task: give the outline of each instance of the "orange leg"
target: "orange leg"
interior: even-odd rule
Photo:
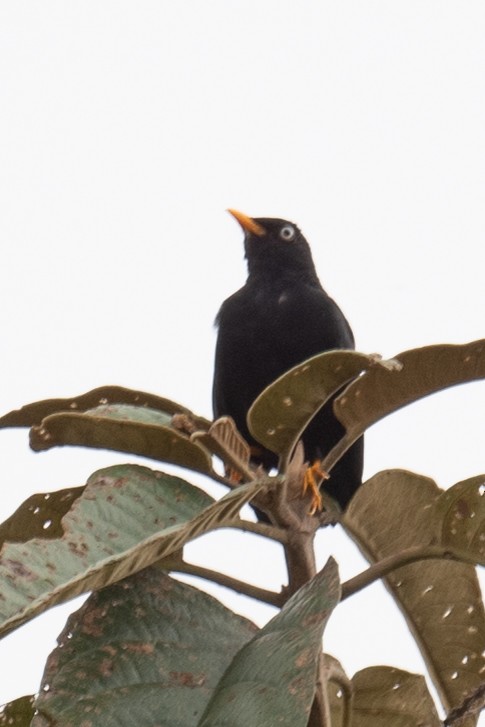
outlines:
[[[309,489],[311,493],[311,502],[309,512],[310,515],[314,515],[318,511],[322,510],[323,500],[319,488],[322,480],[329,479],[329,475],[321,469],[321,460],[315,460],[313,464],[306,469],[304,477],[302,494],[304,495]]]

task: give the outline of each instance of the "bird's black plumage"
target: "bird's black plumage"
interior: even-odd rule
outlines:
[[[262,390],[289,369],[316,354],[333,349],[354,349],[354,339],[350,326],[338,306],[326,293],[319,282],[308,243],[296,225],[283,219],[251,218],[231,210],[245,232],[245,251],[248,267],[248,277],[245,285],[223,302],[217,317],[218,333],[213,390],[214,416],[230,415],[249,444],[257,444],[248,430],[246,417],[249,407]],[[317,413],[302,435],[306,459],[311,463],[324,457],[342,436],[345,430],[333,414],[330,402]],[[359,439],[334,467],[324,487],[344,508],[361,483],[363,459],[363,442]],[[277,455],[259,446],[262,450],[252,459],[268,469],[277,465]]]

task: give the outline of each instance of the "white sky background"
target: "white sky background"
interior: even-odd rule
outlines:
[[[241,230],[224,210],[230,205],[254,216],[282,216],[299,224],[311,244],[322,283],[343,308],[355,332],[359,350],[390,355],[406,349],[439,342],[462,343],[484,336],[485,140],[485,9],[483,2],[375,1],[332,2],[272,0],[97,2],[4,0],[0,5],[0,187],[1,413],[35,400],[79,394],[108,382],[145,390],[177,400],[200,414],[210,416],[215,316],[221,301],[245,282]],[[407,468],[432,477],[443,487],[485,470],[483,450],[485,385],[480,382],[434,396],[376,425],[367,435],[366,476],[389,467]],[[369,664],[388,663],[417,672],[424,668],[391,601],[381,606],[381,589],[377,585],[336,610],[327,632],[326,649],[341,659],[349,674]],[[109,453],[67,448],[36,455],[29,450],[26,430],[0,431],[2,476],[1,521],[30,494],[84,483],[93,470],[128,458]],[[73,603],[40,617],[0,643],[0,703],[37,689],[45,660]],[[189,547],[189,557],[277,589],[285,579],[280,553],[256,538],[222,532]],[[321,535],[319,561],[335,554],[344,579],[365,567],[361,558],[336,530]],[[224,602],[262,624],[273,611],[225,591],[219,594]]]

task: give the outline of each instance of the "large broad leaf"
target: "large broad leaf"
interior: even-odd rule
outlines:
[[[290,370],[265,389],[253,403],[248,413],[248,426],[255,439],[272,451],[284,456],[289,453],[307,425],[321,406],[345,384],[360,374],[367,367],[376,363],[376,358],[352,351],[336,350],[317,355]]]
[[[234,655],[257,631],[251,623],[229,611],[213,598],[191,587],[173,580],[155,568],[150,568],[92,595],[79,611],[72,615],[59,639],[59,645],[48,659],[40,692],[35,704],[40,713],[32,721],[32,727],[46,727],[55,724],[64,727],[151,727],[158,724],[173,727],[195,727],[215,687]]]
[[[12,411],[0,418],[0,427],[28,427],[40,424],[43,419],[52,414],[62,412],[82,412],[102,405],[124,404],[133,405],[137,407],[145,407],[172,415],[178,413],[183,413],[195,420],[202,430],[206,428],[211,424],[200,417],[196,416],[185,407],[173,401],[142,391],[133,390],[118,386],[103,386],[76,397],[44,400],[26,405],[20,409]]]
[[[440,727],[441,723],[430,695],[423,676],[409,673],[401,670],[389,667],[370,667],[355,674],[352,680],[353,691],[354,695],[352,709],[352,726],[357,727],[416,727],[416,725],[426,725],[426,727]]]
[[[198,727],[213,727],[219,725],[262,727],[273,725],[304,727],[307,723],[314,695],[317,667],[321,650],[321,640],[324,628],[331,612],[339,600],[340,590],[336,563],[331,558],[324,569],[290,599],[279,613],[237,654],[221,680],[200,722]]]
[[[346,727],[349,723],[344,720],[344,709],[350,710],[352,727],[416,727],[420,725],[428,727],[441,727],[442,723],[438,716],[434,703],[426,684],[424,677],[387,666],[377,666],[367,668],[356,673],[348,686],[346,695],[341,686],[331,681],[329,685],[329,696],[332,718],[332,727]],[[348,698],[351,691],[352,699]]]
[[[391,368],[377,365],[368,370],[358,379],[350,384],[334,404],[334,411],[346,429],[349,440],[354,441],[370,426],[387,415],[423,397],[452,386],[485,378],[485,338],[468,344],[460,345],[441,344],[410,350],[397,354],[393,358],[400,363],[401,367]]]
[[[7,633],[49,607],[92,589],[102,587],[128,575],[180,549],[188,541],[212,529],[234,523],[241,507],[266,486],[267,482],[241,486],[216,502],[202,491],[183,480],[139,466],[125,465],[103,469],[92,475],[82,492],[56,525],[57,538],[36,537],[24,542],[5,542],[0,553],[0,634]],[[20,507],[20,517],[25,523],[26,511]],[[45,520],[44,526],[47,531],[52,522]],[[15,523],[10,519],[10,527],[17,532]],[[31,511],[31,517],[34,521],[39,515]]]
[[[385,582],[402,610],[419,647],[446,710],[458,707],[482,684],[485,665],[485,614],[475,568],[465,563],[442,560],[426,560],[403,566],[386,577]],[[374,562],[416,546],[437,545],[444,524],[438,515],[440,497],[446,496],[432,480],[407,472],[397,470],[383,472],[373,477],[356,493],[344,517],[344,525],[369,559]]]
[[[329,471],[346,450],[374,423],[405,405],[450,386],[485,378],[485,339],[463,345],[435,345],[398,353],[388,362],[351,351],[333,351],[318,355],[290,370],[263,391],[248,412],[248,423],[253,436],[267,448],[286,457],[293,448],[308,423],[326,401],[351,379],[353,379],[335,401],[333,406],[336,415],[346,429],[346,435],[327,456],[322,464],[324,470]]]
[[[207,449],[170,425],[171,416],[166,413],[147,408],[128,405],[103,405],[94,409],[79,413],[64,413],[52,414],[43,419],[40,425],[32,427],[30,440],[32,448],[36,451],[46,450],[58,445],[76,445],[107,449],[129,453],[167,462],[206,474],[213,474],[211,456]]]

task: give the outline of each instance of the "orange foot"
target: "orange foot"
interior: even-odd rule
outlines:
[[[319,485],[322,480],[329,479],[329,475],[321,469],[321,460],[315,460],[313,464],[305,470],[302,493],[304,496],[309,489],[311,492],[311,502],[309,511],[309,515],[313,515],[322,508],[323,503],[322,496],[319,490]]]

